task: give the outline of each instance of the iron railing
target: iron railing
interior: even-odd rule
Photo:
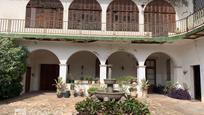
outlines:
[[[194,13],[183,19],[179,20],[178,21],[166,24],[153,24],[155,25],[147,24],[142,24],[120,23],[115,23],[111,25],[108,25],[104,23],[88,22],[89,23],[82,22],[84,23],[76,22],[71,22],[63,21],[65,22],[60,21],[58,22],[54,21],[54,22],[48,20],[49,23],[37,23],[34,21],[30,21],[29,24],[26,20],[22,19],[0,19],[0,33],[22,34],[44,34],[55,35],[76,36],[117,36],[124,37],[122,36],[143,37],[150,37],[173,36],[185,33],[199,27],[204,24],[204,9],[200,9],[202,10],[197,11]],[[50,24],[48,25],[45,24]],[[112,27],[110,28],[107,27]]]

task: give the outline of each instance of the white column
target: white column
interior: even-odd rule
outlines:
[[[144,30],[144,10],[142,6],[139,6],[139,32],[142,32],[143,34]]]
[[[60,64],[60,73],[59,78],[60,76],[65,83],[66,83],[67,71],[67,64]]]
[[[141,81],[142,80],[146,80],[146,66],[142,65],[141,65],[139,66],[138,66],[137,70],[137,74],[138,88],[137,86],[138,90],[138,96],[141,97],[142,95],[141,84],[142,86]]]
[[[102,9],[102,15],[101,19],[102,25],[101,24],[102,30],[102,31],[106,31],[106,8]]]
[[[63,4],[64,8],[63,15],[63,29],[66,30],[67,30],[68,26],[68,6],[67,2],[64,2]]]
[[[102,83],[104,83],[104,79],[106,79],[107,71],[107,65],[103,64],[105,65],[100,65],[100,83],[104,84]]]

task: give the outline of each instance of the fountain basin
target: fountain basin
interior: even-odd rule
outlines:
[[[125,93],[119,92],[111,92],[113,93],[105,92],[96,92],[95,95],[99,100],[103,100],[106,96],[108,99],[112,99],[110,100],[115,99],[117,101],[121,99],[122,95],[123,97]]]
[[[104,79],[104,83],[107,84],[111,84],[109,85],[113,84],[116,84],[116,80],[110,79]]]

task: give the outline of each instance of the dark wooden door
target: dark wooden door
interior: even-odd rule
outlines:
[[[200,72],[200,66],[193,66],[194,74],[194,85],[195,95],[195,99],[200,100],[201,100],[201,85]]]
[[[51,91],[52,91],[56,90],[55,86],[52,84],[55,84],[54,80],[58,78],[59,76],[59,65],[55,64],[42,64],[41,67],[40,86],[40,90]]]
[[[26,93],[30,91],[30,87],[31,73],[31,67],[27,67],[26,76],[25,90]]]

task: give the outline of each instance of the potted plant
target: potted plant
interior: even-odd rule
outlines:
[[[89,95],[90,96],[94,95],[99,89],[96,87],[90,87],[87,91]]]
[[[135,82],[134,81],[131,85],[130,89],[129,87],[130,95],[131,97],[136,98],[137,96],[137,83]]]
[[[70,88],[70,97],[74,97],[75,91],[75,84],[73,83],[71,83]]]
[[[91,86],[93,79],[93,77],[92,76],[88,76],[84,79],[88,81],[88,85],[89,83]]]
[[[147,92],[150,85],[148,80],[143,79],[142,81],[141,79],[141,85],[142,93],[143,97],[147,97]]]
[[[53,84],[56,88],[56,93],[58,98],[64,97],[63,96],[63,94],[65,90],[66,86],[66,85],[63,81],[61,77],[57,78],[59,79],[55,79],[55,84]]]

